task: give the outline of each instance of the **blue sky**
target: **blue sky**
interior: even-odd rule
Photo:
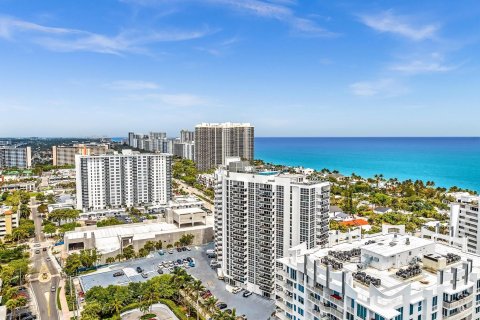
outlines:
[[[250,122],[255,125],[257,136],[478,136],[480,113],[480,3],[476,1],[421,1],[227,0],[145,0],[63,1],[0,0],[0,113],[1,117],[0,136],[125,136],[128,131],[167,131],[172,137],[182,128],[191,128],[199,122]]]

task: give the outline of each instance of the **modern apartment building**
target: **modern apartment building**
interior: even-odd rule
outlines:
[[[316,320],[321,319],[346,320],[453,320],[480,319],[480,257],[433,241],[405,235],[386,234],[337,245],[330,248],[308,249],[305,243],[288,250],[284,258],[278,260],[281,266],[276,278],[276,318],[283,320]]]
[[[479,208],[480,196],[476,195],[470,195],[467,193],[459,193],[454,196],[456,202],[450,203],[450,236],[453,238],[466,238],[467,250],[472,253],[479,254],[480,256],[480,217]]]
[[[128,134],[128,145],[134,148],[137,148],[143,150],[154,152],[172,153],[174,151],[166,149],[168,148],[167,140],[166,132],[151,132],[147,135],[130,132]]]
[[[70,165],[75,165],[75,155],[103,155],[107,153],[109,149],[109,144],[91,144],[75,144],[71,146],[65,146],[61,145],[52,147],[52,151],[53,165],[57,166]]]
[[[76,155],[75,161],[76,173],[77,203],[77,208],[86,211],[113,208],[165,204],[170,200],[172,195],[171,186],[171,166],[172,156],[168,154],[142,154],[133,152],[129,150],[123,150],[122,154],[91,156]]]
[[[193,142],[175,142],[173,146],[173,154],[184,159],[194,160],[195,152],[194,154],[195,147],[195,143]]]
[[[185,130],[181,130],[180,133],[180,142],[194,142],[195,140],[195,132],[193,131]]]
[[[12,207],[2,206],[0,206],[0,238],[4,239],[3,238],[4,236],[8,234],[12,234],[13,228],[15,228],[19,226],[19,212],[15,213],[12,211]]]
[[[30,168],[32,165],[32,161],[31,148],[27,146],[28,147],[19,146],[5,145],[0,147],[0,168]]]
[[[239,157],[243,160],[253,160],[254,154],[254,127],[248,123],[203,123],[195,126],[195,159],[197,167],[200,171],[206,171],[224,164],[227,157]]]
[[[216,173],[215,200],[215,250],[227,283],[244,288],[266,297],[274,298],[275,260],[284,256],[289,248],[304,243],[310,248],[326,244],[328,239],[329,182],[310,182],[301,175],[280,174],[273,172],[235,172],[220,168]]]

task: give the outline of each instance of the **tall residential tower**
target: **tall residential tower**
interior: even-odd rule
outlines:
[[[217,181],[215,189],[215,249],[226,281],[232,285],[240,286],[263,296],[274,298],[274,282],[276,270],[275,260],[283,257],[289,248],[304,243],[310,248],[326,244],[328,235],[329,183],[308,181],[301,175],[243,172],[235,172],[219,169],[216,173]]]
[[[172,154],[143,154],[135,153],[130,150],[123,150],[123,154],[92,156],[77,155],[75,159],[77,198],[77,209],[90,210],[136,206],[166,204],[172,197],[171,184],[171,168]]]
[[[253,160],[254,154],[254,127],[248,123],[203,123],[195,126],[195,159],[197,167],[200,171],[206,171],[224,164],[227,157],[239,157],[244,160]]]

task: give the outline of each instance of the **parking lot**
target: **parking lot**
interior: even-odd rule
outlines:
[[[125,285],[131,282],[138,282],[145,281],[158,275],[157,271],[159,263],[164,261],[182,259],[188,257],[194,258],[196,266],[186,270],[189,274],[202,281],[204,286],[209,290],[221,301],[225,302],[230,309],[235,308],[238,315],[245,314],[249,320],[268,320],[274,309],[274,301],[266,299],[257,295],[252,295],[244,299],[242,293],[234,294],[227,291],[225,282],[218,280],[216,271],[210,267],[210,259],[206,257],[205,250],[214,248],[212,244],[203,246],[193,247],[191,251],[177,252],[175,249],[173,254],[166,253],[161,257],[157,252],[146,258],[111,265],[107,268],[103,268],[94,273],[78,277],[84,292],[95,286]],[[137,267],[141,267],[148,277],[144,279],[136,270]],[[121,270],[125,274],[114,278],[113,274]]]

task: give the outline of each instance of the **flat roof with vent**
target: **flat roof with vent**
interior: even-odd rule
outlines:
[[[362,251],[368,251],[374,253],[379,256],[388,257],[409,251],[433,245],[433,243],[431,240],[410,236],[400,235],[394,236],[393,234],[382,239],[376,239],[375,243],[373,243],[362,246]],[[434,251],[433,246],[431,252],[432,254]]]

